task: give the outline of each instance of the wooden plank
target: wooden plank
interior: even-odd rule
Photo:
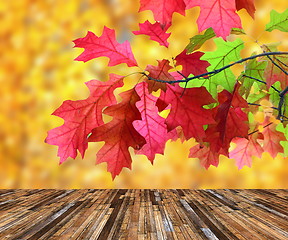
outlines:
[[[271,190],[254,189],[250,190],[230,189],[208,190],[169,190],[147,189],[127,190],[123,189],[115,190],[98,190],[94,189],[68,190],[38,189],[18,190],[0,189],[0,239],[37,239],[41,240],[72,239],[149,239],[200,239],[236,239],[280,239],[284,240],[288,239],[288,203],[288,193],[287,189]]]

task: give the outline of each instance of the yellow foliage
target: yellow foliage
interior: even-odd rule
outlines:
[[[95,155],[101,144],[91,143],[83,161],[79,157],[75,160],[70,159],[58,166],[57,147],[43,143],[48,130],[62,124],[64,120],[50,115],[64,100],[71,99],[73,100],[87,98],[88,90],[84,84],[87,80],[96,79],[105,81],[110,71],[124,76],[134,72],[135,68],[128,69],[125,65],[107,67],[108,58],[102,58],[85,63],[72,61],[82,50],[73,48],[72,40],[85,36],[88,29],[100,36],[104,25],[116,29],[118,41],[130,39],[136,59],[143,69],[148,64],[157,65],[156,60],[175,56],[182,51],[192,36],[197,33],[196,18],[200,10],[196,8],[187,11],[186,17],[174,13],[171,39],[169,39],[172,48],[168,51],[143,35],[132,38],[131,30],[138,30],[138,23],[153,18],[150,11],[138,13],[139,3],[134,0],[116,0],[112,1],[96,0],[46,1],[20,0],[22,1],[0,1],[1,26],[0,31],[0,94],[1,98],[0,111],[0,188],[286,188],[288,184],[287,160],[280,156],[274,159],[267,154],[263,155],[262,159],[254,158],[252,168],[245,167],[239,171],[233,161],[221,156],[219,168],[211,167],[207,170],[201,167],[198,160],[188,158],[189,148],[196,143],[192,140],[183,143],[179,140],[167,143],[164,157],[158,154],[153,167],[143,155],[133,155],[132,171],[126,169],[112,182],[110,174],[106,172],[106,164],[95,165]],[[244,29],[248,36],[241,36],[245,42],[245,49],[241,56],[246,57],[254,51],[260,51],[260,44],[282,41],[279,50],[288,50],[287,34],[276,30],[270,33],[264,31],[265,25],[269,20],[269,13],[271,9],[282,11],[287,8],[287,0],[257,0],[255,23],[244,9],[240,11]],[[139,76],[125,81],[125,89],[139,80]],[[215,47],[212,42],[200,50],[213,50]]]

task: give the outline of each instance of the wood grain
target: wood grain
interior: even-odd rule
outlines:
[[[128,190],[124,189],[114,190],[98,190],[92,189],[70,190],[37,189],[33,190],[0,190],[0,239],[28,239],[32,240],[45,239],[124,239],[200,239],[217,239],[222,240],[245,239],[273,239],[288,240],[288,190],[262,190],[258,189],[244,190],[221,189],[217,190],[170,190],[146,189]]]

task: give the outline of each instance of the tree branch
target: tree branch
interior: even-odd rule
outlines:
[[[246,58],[244,58],[218,69],[216,69],[212,71],[198,75],[192,77],[179,80],[171,81],[169,81],[158,79],[153,78],[145,73],[146,72],[141,73],[144,75],[150,80],[156,81],[159,82],[172,84],[175,83],[188,82],[192,80],[201,78],[206,77],[207,77],[210,75],[216,74],[225,70],[237,64],[243,63],[243,62],[254,59],[260,57],[264,56],[283,55],[288,55],[288,52],[265,52],[260,54],[251,56]]]
[[[288,52],[265,52],[263,53],[244,58],[218,69],[209,72],[194,76],[189,78],[184,76],[181,72],[178,71],[179,74],[183,76],[184,79],[172,81],[168,81],[159,79],[156,79],[150,76],[147,73],[143,72],[141,73],[149,79],[147,80],[152,80],[158,82],[171,84],[185,82],[186,86],[189,81],[196,79],[204,78],[205,77],[209,77],[210,75],[214,75],[227,69],[237,64],[260,57],[267,56],[276,67],[277,67],[288,76],[288,72],[286,71],[269,56],[282,55],[288,55]],[[278,114],[277,119],[281,120],[282,121],[287,117],[282,114],[282,109],[284,102],[285,98],[284,100],[285,95],[288,91],[288,87],[282,91],[279,90],[273,86],[270,87],[275,90],[279,95],[280,98],[279,103],[277,108],[273,107],[271,108],[278,110]],[[248,76],[244,74],[243,77],[246,77],[262,83],[267,84],[266,82],[250,76]],[[184,94],[185,89],[185,87],[183,92]]]

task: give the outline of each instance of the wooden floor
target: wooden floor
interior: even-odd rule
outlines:
[[[0,190],[0,239],[50,239],[133,239],[217,239],[221,240],[234,239],[288,239],[288,190],[88,190]]]

